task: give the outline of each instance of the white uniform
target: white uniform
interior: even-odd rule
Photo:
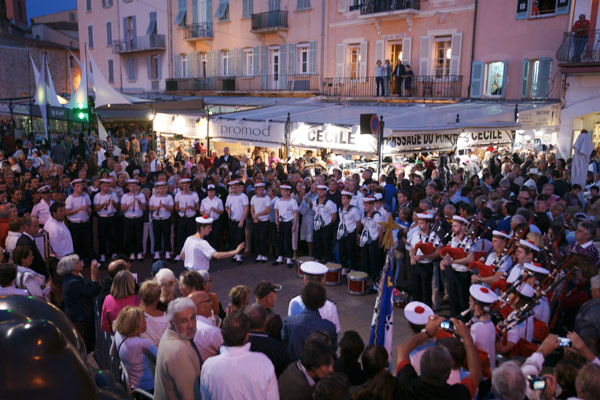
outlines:
[[[174,201],[178,204],[180,208],[185,208],[188,206],[197,206],[199,203],[199,198],[196,192],[192,192],[185,194],[181,192],[176,192]],[[195,209],[186,209],[186,211],[178,211],[180,217],[195,217],[196,213]]]
[[[410,243],[410,247],[413,248],[420,242],[426,243],[430,242],[434,244],[440,241],[436,233],[432,231],[427,235],[423,234],[418,228],[417,230],[412,236]],[[433,262],[428,259],[424,259],[418,262],[420,263],[427,264]],[[424,255],[420,249],[414,254],[419,255]]]
[[[496,362],[495,357],[495,347],[496,329],[492,321],[488,319],[483,321],[478,321],[472,324],[471,328],[471,335],[475,345],[478,349],[487,353],[489,357],[490,368],[492,371],[495,367]]]
[[[206,240],[193,236],[189,236],[186,240],[181,251],[184,255],[184,267],[189,270],[204,270],[208,271],[210,266],[210,260],[212,256],[216,251]]]
[[[533,339],[534,328],[533,315],[524,321],[507,332],[507,340],[512,343],[517,343],[520,339],[524,339],[530,343]],[[512,318],[517,311],[513,311],[508,317],[507,319]]]
[[[52,199],[49,206],[44,200],[40,200],[37,204],[32,207],[31,216],[34,216],[38,218],[40,225],[44,225],[51,216],[50,209],[50,205],[54,203]]]
[[[534,307],[534,317],[538,320],[546,324],[548,324],[551,316],[550,309],[547,297],[545,296],[544,296],[539,300],[539,304]]]
[[[94,201],[95,206],[102,204],[111,199],[117,204],[119,200],[117,196],[114,192],[110,192],[106,194],[100,193],[95,194]],[[111,202],[106,207],[99,210],[97,214],[102,217],[109,217],[114,215],[117,211],[115,207]]]
[[[357,223],[361,220],[357,207],[351,206],[348,209],[344,209],[342,206],[339,210],[338,213],[340,225],[344,225],[347,233],[351,233],[355,231],[357,227]]]
[[[65,202],[65,208],[68,210],[72,210],[84,206],[91,206],[91,201],[87,193],[82,193],[79,197],[72,194],[68,196]],[[89,219],[88,211],[87,208],[67,216],[67,219],[71,222],[76,223],[80,223],[87,222]]]
[[[239,222],[242,218],[244,213],[244,207],[249,206],[249,201],[247,196],[245,193],[241,193],[237,195],[228,195],[226,202],[225,207],[230,209],[231,212],[230,217],[231,220]]]
[[[201,201],[200,206],[200,213],[203,215],[207,215],[214,220],[220,218],[220,214],[210,210],[213,208],[217,210],[224,211],[223,202],[218,196],[214,196],[212,200],[208,197],[206,197]]]
[[[52,251],[58,260],[68,254],[72,254],[74,251],[73,243],[71,234],[64,222],[65,221],[59,222],[50,216],[43,228],[49,234],[49,240]]]
[[[505,255],[504,259],[499,266],[498,271],[502,272],[506,272],[512,265],[512,258]],[[486,265],[491,265],[495,262],[498,257],[495,251],[493,251],[486,257],[485,262]]]
[[[455,236],[453,236],[451,241],[450,241],[449,245],[454,248],[460,247],[464,249],[466,248],[464,247],[471,247],[473,241],[465,236],[462,241],[460,240]],[[468,272],[469,270],[468,266],[466,265],[459,264],[455,263],[452,263],[452,267],[454,271],[461,272]]]
[[[170,207],[174,207],[174,202],[172,197],[168,193],[164,196],[160,196],[156,195],[151,196],[149,202],[149,207],[158,207],[160,208],[159,209],[151,212],[151,218],[154,220],[163,220],[171,218],[171,213],[164,207],[160,207],[158,206],[162,205]]]
[[[131,219],[134,218],[138,218],[143,216],[143,211],[140,205],[142,204],[146,204],[145,196],[140,192],[134,196],[131,192],[123,195],[121,200],[121,204],[128,205],[133,204],[124,212],[124,216]],[[136,199],[137,203],[134,202],[134,199]]]
[[[319,313],[323,319],[325,319],[335,324],[336,328],[336,332],[340,333],[341,329],[340,324],[338,316],[337,308],[335,304],[327,299],[325,305],[319,309]],[[298,295],[290,300],[288,311],[288,315],[299,315],[305,308],[300,295]]]
[[[250,204],[254,209],[255,214],[258,214],[264,211],[271,206],[271,200],[268,196],[264,195],[263,197],[255,195],[251,198]],[[269,221],[270,216],[267,212],[267,214],[259,216],[257,220],[264,222]]]
[[[297,201],[291,198],[286,200],[281,198],[277,198],[275,205],[275,210],[278,210],[279,216],[283,222],[289,222],[294,220],[294,212],[298,211],[298,206]]]
[[[523,274],[524,268],[521,263],[516,263],[510,271],[508,278],[506,280],[507,283],[512,283],[514,282]]]
[[[337,210],[334,202],[330,200],[326,200],[324,204],[318,202],[318,198],[315,198],[312,203],[315,214],[314,218],[315,224],[314,228],[317,230],[323,227],[330,225],[332,221],[332,214],[336,214]],[[320,218],[323,224],[319,226],[317,221]]]
[[[362,216],[361,223],[363,226],[363,232],[361,235],[361,244],[363,240],[362,237],[368,234],[368,236],[372,242],[378,239],[379,233],[378,229],[381,226],[377,223],[382,222],[381,216],[378,212],[374,212],[372,216],[369,218],[366,214]],[[368,240],[364,244],[369,243]]]

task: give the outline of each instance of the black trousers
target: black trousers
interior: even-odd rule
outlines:
[[[313,237],[313,255],[315,259],[321,260],[327,262],[331,262],[333,258],[332,250],[333,234],[333,224],[328,224],[330,225],[324,226],[318,230],[314,230]]]
[[[222,227],[222,223],[220,218],[218,218],[213,221],[211,233],[207,235],[206,239],[211,245],[214,249],[218,251],[220,250],[220,246]]]
[[[471,272],[467,271],[463,272],[456,271],[451,267],[445,267],[446,275],[448,294],[450,305],[450,310],[451,316],[456,317],[463,311],[469,308],[469,288],[471,284]]]
[[[154,237],[154,251],[157,252],[165,251],[170,252],[171,250],[171,242],[170,238],[171,232],[171,219],[167,218],[162,220],[156,219],[152,221]]]
[[[99,247],[98,247],[100,255],[105,255],[107,259],[113,254],[118,252],[116,244],[116,225],[115,220],[117,219],[113,216],[109,217],[102,217],[98,216],[98,235]]]
[[[368,273],[373,282],[376,282],[379,277],[382,265],[380,262],[380,250],[378,240],[374,240],[371,244],[366,244],[360,248],[361,260],[361,271]]]
[[[253,228],[254,228],[252,236],[255,238],[257,247],[256,246],[256,251],[257,255],[267,256],[269,251],[268,244],[268,237],[269,221],[259,221],[253,224]]]
[[[132,253],[137,254],[142,253],[143,227],[143,216],[138,218],[124,218],[124,225],[125,241],[126,249],[127,253],[131,254]]]
[[[346,236],[338,240],[340,261],[342,267],[348,270],[357,270],[357,252],[356,231],[350,233]]]
[[[92,228],[91,224],[88,220],[87,222],[79,223],[69,222],[69,229],[71,233],[74,248],[74,252],[79,255],[81,259],[95,259],[96,255],[93,247],[92,232]]]
[[[232,249],[234,249],[241,243],[245,241],[245,221],[241,228],[238,226],[240,221],[229,220],[229,226],[230,244]]]
[[[422,302],[432,307],[432,290],[433,268],[433,263],[428,263],[424,264],[418,263],[413,266],[412,280],[413,292],[413,300]]]
[[[175,248],[177,256],[180,254],[186,239],[190,236],[196,233],[195,217],[179,217],[178,220],[176,232],[176,243]]]
[[[292,233],[293,221],[288,222],[280,222],[277,233],[277,253],[278,257],[292,258]]]

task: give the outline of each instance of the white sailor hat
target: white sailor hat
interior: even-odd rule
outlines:
[[[213,223],[213,219],[206,215],[203,216],[195,218],[196,223],[203,224],[211,224]]]
[[[535,175],[539,176],[542,175],[537,168],[530,168],[528,172],[529,175]]]
[[[326,266],[320,263],[314,261],[310,261],[308,262],[302,263],[301,267],[300,267],[303,273],[311,275],[323,275],[327,273],[328,269]]]
[[[282,189],[291,190],[291,186],[286,184],[282,185],[281,184],[280,189]]]
[[[375,192],[374,197],[376,201],[383,200],[383,195],[380,193],[376,193]]]
[[[167,184],[167,182],[165,181],[158,181],[153,185],[156,186],[166,186]]]
[[[231,186],[238,184],[240,182],[237,180],[233,180],[229,182],[228,185]]]
[[[549,275],[550,271],[540,266],[533,263],[524,263],[523,265],[524,269],[528,270],[532,272],[537,273],[544,275]]]
[[[492,235],[498,237],[508,240],[512,239],[512,235],[510,235],[503,231],[493,230]]]
[[[257,183],[253,186],[256,188],[260,187],[264,187],[266,186],[265,183],[261,182],[259,183]]]
[[[429,317],[434,315],[433,310],[429,306],[424,303],[418,301],[414,301],[407,304],[404,309],[404,316],[406,320],[414,325],[426,325]]]
[[[75,179],[70,183],[73,185],[81,183],[83,183],[83,180],[78,178],[76,179]]]
[[[328,190],[328,186],[324,185],[317,185],[317,190]]]
[[[103,183],[108,183],[108,184],[112,183],[112,180],[111,179],[103,178],[101,179],[100,180],[101,185]]]
[[[520,238],[519,246],[524,247],[525,247],[536,252],[539,252],[540,250],[533,242],[521,239]]]
[[[353,195],[354,194],[348,191],[344,190],[342,192],[341,190],[341,195],[343,196],[347,196],[352,197]]]
[[[134,169],[132,173],[135,177],[135,175],[139,175],[140,174],[140,170],[139,169],[135,169],[135,171]]]
[[[137,184],[140,182],[136,179],[130,179],[126,181],[128,182],[126,183],[131,184]]]
[[[181,183],[190,183],[191,181],[191,179],[187,178],[183,178],[185,179],[181,179],[180,182]]]
[[[433,219],[433,215],[428,213],[417,213],[417,218],[420,219],[430,220]]]
[[[469,221],[464,217],[460,215],[454,215],[453,217],[453,221],[462,223],[466,225],[469,224]]]
[[[214,184],[210,184],[207,186],[207,190],[215,190],[215,186]]]
[[[477,284],[472,284],[469,289],[470,295],[476,300],[482,303],[491,304],[497,301],[498,297],[494,292],[485,286]]]
[[[41,187],[36,191],[39,193],[47,193],[51,192],[51,187],[48,185],[46,185]]]
[[[370,196],[368,196],[363,198],[363,203],[375,202],[375,198]]]
[[[533,298],[535,294],[533,287],[528,284],[524,283],[519,287],[518,291],[521,297],[522,296],[530,298]]]

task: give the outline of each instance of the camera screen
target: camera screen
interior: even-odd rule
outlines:
[[[541,390],[545,389],[546,385],[545,379],[541,378],[533,381],[533,390]]]
[[[570,339],[566,338],[559,338],[559,346],[564,347],[569,347],[571,346],[571,342]]]

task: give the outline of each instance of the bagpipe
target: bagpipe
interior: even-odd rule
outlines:
[[[431,242],[418,242],[415,246],[415,251],[420,250],[425,255],[431,254],[435,252],[436,250],[436,246]]]

